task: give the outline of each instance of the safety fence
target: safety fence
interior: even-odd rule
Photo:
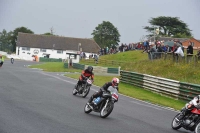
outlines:
[[[40,57],[39,60],[39,62],[62,62],[62,59],[60,59],[48,58]]]
[[[151,52],[147,54],[149,55],[148,56],[149,60],[162,59],[166,60],[170,60],[177,63],[191,64],[195,66],[200,66],[200,57],[196,55],[192,54],[187,54],[183,57],[182,57],[179,55],[174,55],[174,54],[170,52],[171,53],[159,52]]]
[[[123,61],[109,60],[102,59],[98,59],[98,62],[97,62],[93,59],[89,59],[85,60],[81,60],[86,64],[93,65],[93,64],[97,64],[100,65],[98,64],[109,66],[121,66],[123,64],[127,64],[128,62]]]
[[[96,66],[92,66],[93,68],[93,72],[96,73],[109,74],[107,73],[111,74],[115,74],[120,75],[120,67],[116,68],[106,67]],[[84,65],[77,63],[73,63],[72,66],[74,68],[83,70],[87,68],[89,65]]]
[[[64,68],[69,68],[69,64],[68,63],[64,63]]]
[[[169,96],[174,98],[188,101],[192,99],[195,96],[200,94],[200,85],[196,84],[192,84],[180,82],[175,80],[172,80],[164,78],[143,74],[132,72],[120,70],[120,76],[121,82],[129,84],[143,88],[155,92]]]

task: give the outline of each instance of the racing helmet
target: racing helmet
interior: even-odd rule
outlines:
[[[90,73],[91,72],[93,71],[93,67],[92,66],[88,66],[87,69]]]
[[[112,79],[112,85],[114,88],[118,87],[119,81],[119,79],[115,77]]]

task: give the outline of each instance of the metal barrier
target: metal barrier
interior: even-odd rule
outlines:
[[[119,74],[119,68],[107,68],[107,73]]]
[[[83,70],[85,67],[85,65],[82,65],[77,63],[73,63],[73,66],[74,68]]]
[[[58,59],[50,58],[46,58],[40,57],[39,60],[39,62],[62,62],[62,59]]]
[[[180,92],[179,99],[185,100],[189,101],[190,100],[195,96],[200,95],[200,85],[196,84],[192,84],[183,82],[180,82]]]
[[[195,96],[199,95],[200,93],[200,85],[196,84],[194,84],[186,83],[174,80],[153,76],[145,74],[141,74],[133,72],[125,71],[120,71],[121,74],[120,77],[121,82],[129,84],[140,87],[146,89],[162,94],[182,100],[189,101]]]
[[[179,88],[180,86],[179,81],[167,79],[165,78],[158,77],[145,74],[144,73],[143,84],[143,88],[147,89],[163,94],[173,97],[178,98],[179,94]]]
[[[136,86],[141,87],[143,87],[143,79],[144,75],[142,74],[137,73],[133,72],[125,71],[120,71],[120,75],[121,73],[120,77],[120,81],[126,83]]]
[[[64,68],[69,68],[68,64],[69,65],[68,63],[64,63]]]

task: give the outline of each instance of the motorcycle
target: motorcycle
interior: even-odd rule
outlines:
[[[88,94],[90,90],[90,86],[91,87],[93,82],[92,81],[91,79],[87,78],[84,80],[83,81],[81,85],[78,85],[77,89],[76,90],[76,85],[74,88],[72,92],[73,95],[76,95],[78,93],[80,96],[81,94],[84,99]]]
[[[200,110],[197,108],[195,108],[190,111],[192,112],[188,114],[181,119],[179,119],[181,120],[177,119],[181,117],[179,116],[183,114],[181,112],[176,115],[172,121],[171,125],[174,130],[177,130],[181,128],[182,127],[187,130],[194,131],[194,133],[200,133]]]
[[[100,112],[100,116],[101,118],[105,118],[110,115],[110,114],[112,111],[114,107],[114,103],[118,101],[118,93],[117,89],[116,89],[111,86],[110,86],[106,92],[103,92],[102,97],[98,97],[93,99],[93,104],[92,106],[88,103],[87,102],[84,108],[84,112],[88,114],[89,113],[92,111],[96,112]]]

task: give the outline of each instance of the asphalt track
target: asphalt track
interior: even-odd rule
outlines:
[[[72,96],[72,89],[77,81],[73,79],[63,76],[62,73],[56,73],[44,72],[40,70],[28,68],[27,65],[36,64],[36,62],[22,61],[16,61],[12,64],[6,60],[2,68],[0,68],[0,133],[103,133],[168,133],[188,133],[190,132],[183,129],[176,131],[171,128],[171,121],[177,112],[170,109],[157,106],[144,102],[121,95],[120,95],[118,104],[116,103],[113,111],[110,116],[105,119],[100,118],[98,113],[93,112],[89,114],[84,114],[84,105],[92,94],[100,88],[93,86],[89,94],[86,98],[82,98],[79,96]]]

